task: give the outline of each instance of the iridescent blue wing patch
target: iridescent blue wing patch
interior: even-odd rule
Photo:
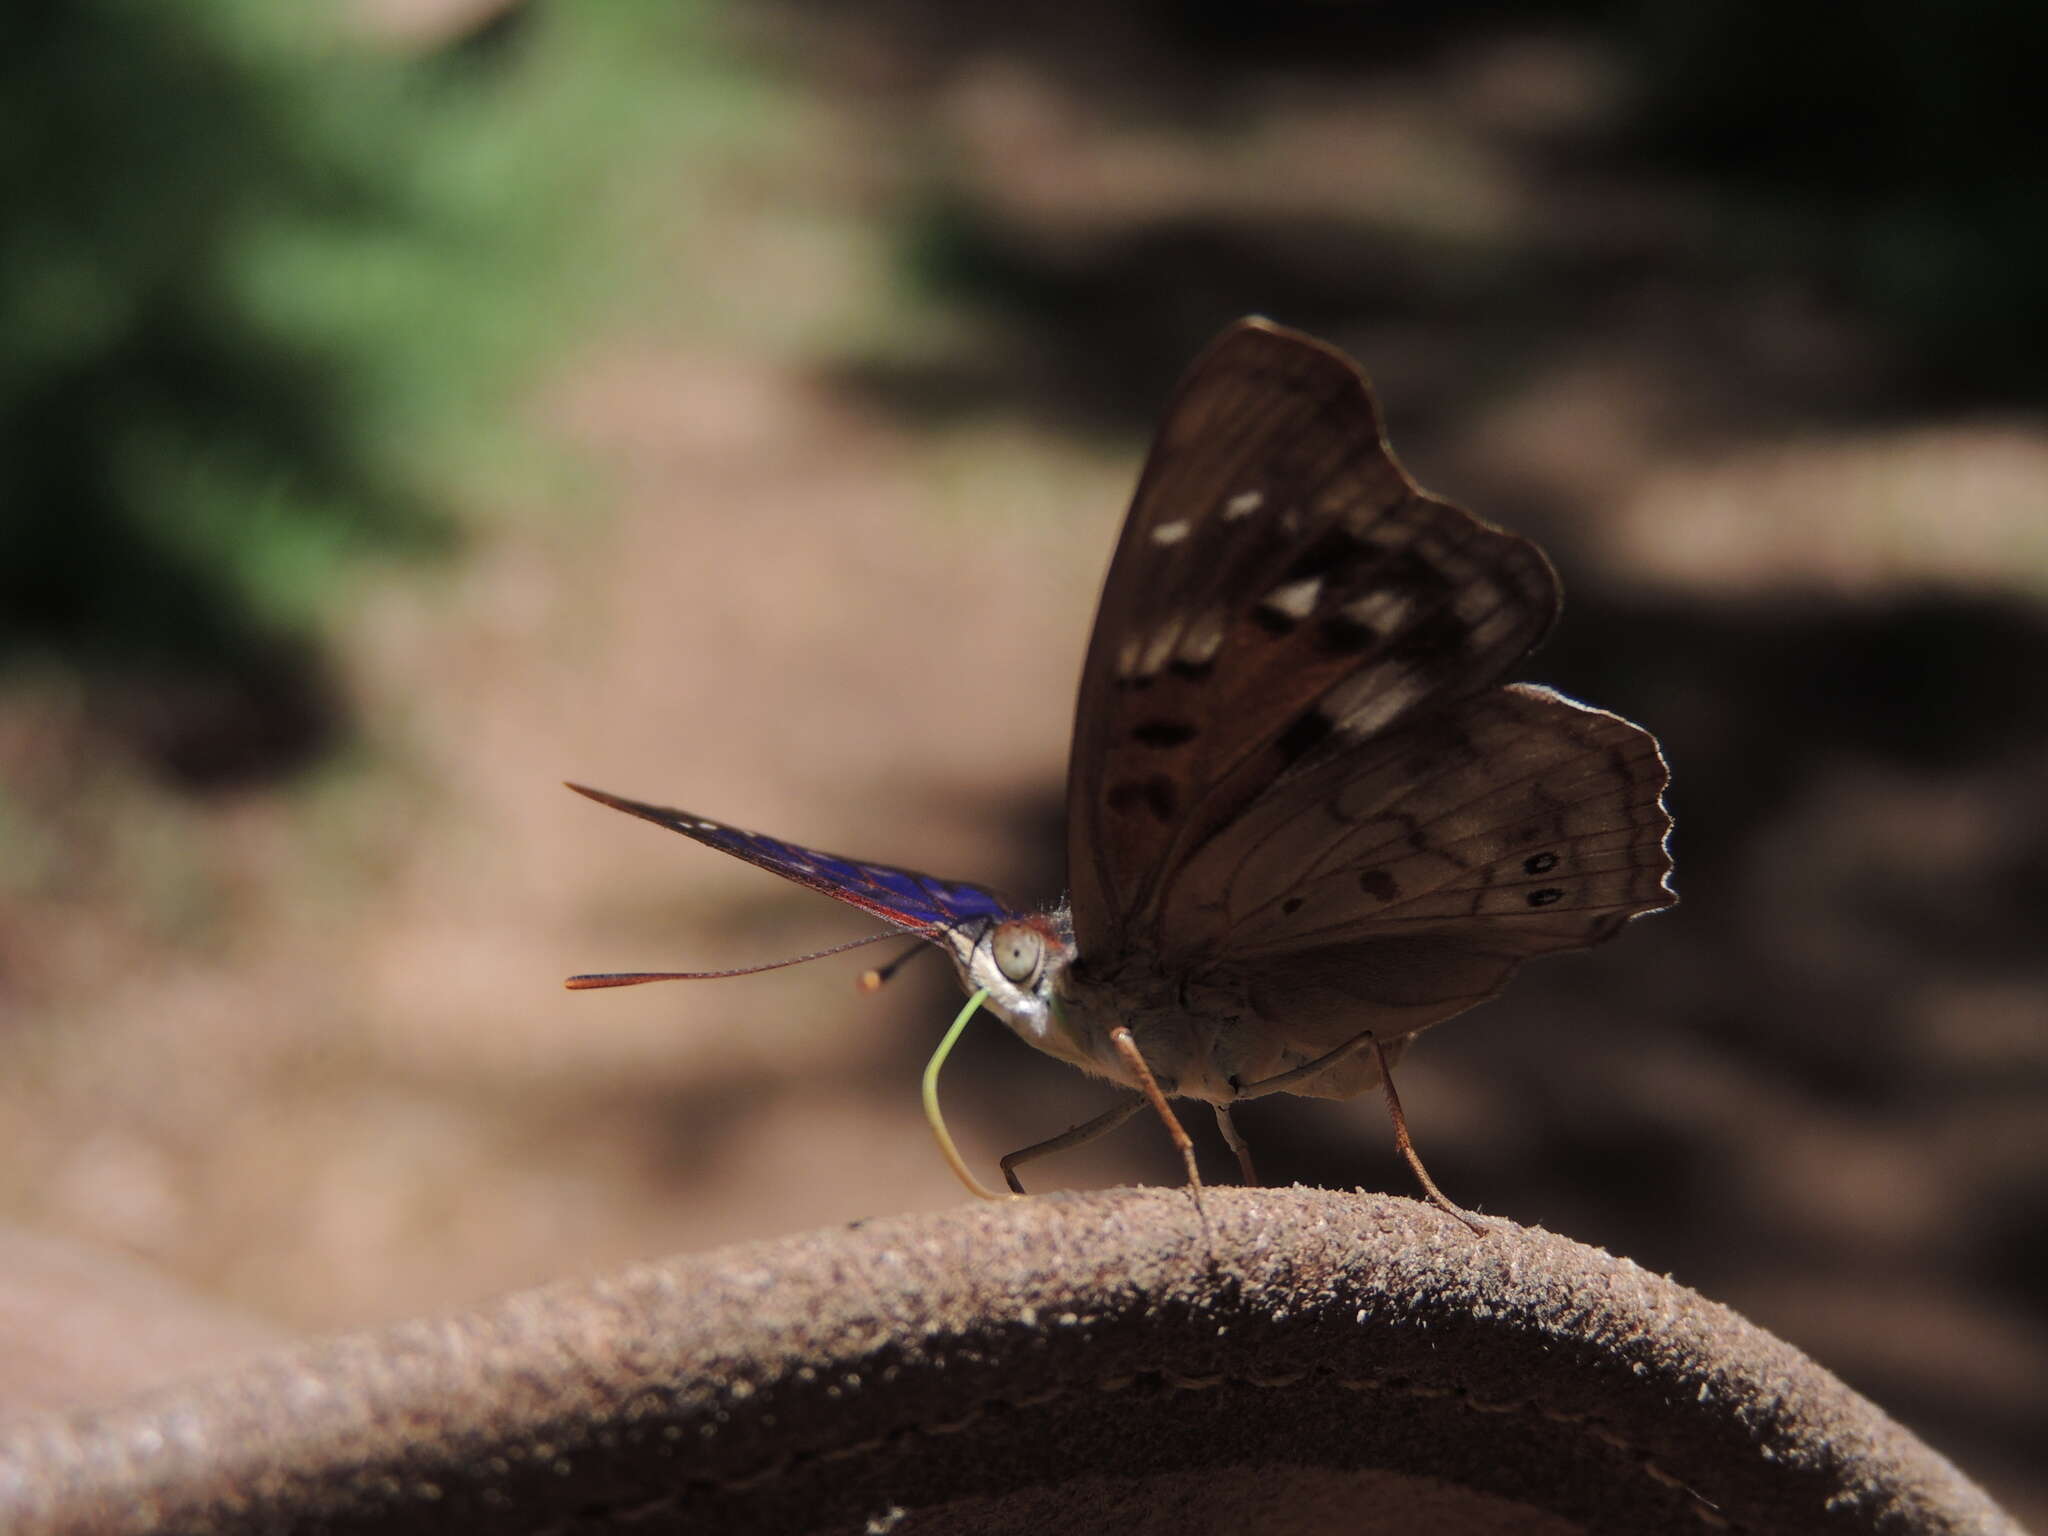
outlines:
[[[933,940],[964,923],[1011,918],[1016,911],[992,891],[974,884],[942,880],[910,870],[860,861],[805,848],[679,810],[653,806],[570,782],[567,787],[602,804],[650,821],[855,907],[908,932]]]

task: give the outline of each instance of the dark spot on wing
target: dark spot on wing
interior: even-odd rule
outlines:
[[[1284,900],[1282,904],[1282,911],[1284,915],[1292,916],[1301,909],[1304,904],[1304,899],[1299,897],[1291,897]]]
[[[1107,791],[1106,801],[1111,810],[1121,815],[1143,810],[1162,823],[1173,819],[1177,806],[1177,793],[1173,782],[1162,774],[1143,781],[1126,781],[1113,786]]]
[[[1399,896],[1399,887],[1393,878],[1383,870],[1372,870],[1359,874],[1358,885],[1363,893],[1383,903],[1391,902]]]
[[[1310,708],[1302,713],[1275,741],[1275,747],[1289,763],[1297,761],[1330,736],[1334,728],[1330,719],[1318,709]]]
[[[1312,578],[1322,578],[1335,585],[1350,587],[1359,572],[1369,563],[1376,547],[1358,538],[1341,524],[1327,530],[1300,552],[1281,577],[1279,585]]]
[[[1276,637],[1290,634],[1297,626],[1299,621],[1276,607],[1261,603],[1252,610],[1252,620],[1265,632]]]
[[[1457,613],[1448,581],[1432,567],[1410,555],[1403,562],[1427,573],[1415,587],[1401,589],[1438,596],[1437,605],[1424,611],[1387,644],[1387,655],[1416,668],[1432,658],[1440,664],[1446,659],[1464,656],[1474,626]]]
[[[1338,653],[1356,653],[1371,649],[1381,638],[1373,627],[1348,616],[1337,614],[1323,620],[1317,631],[1317,642],[1324,651]]]
[[[1531,875],[1536,875],[1548,872],[1556,867],[1560,861],[1554,852],[1545,852],[1530,856],[1522,862],[1524,872]]]
[[[1176,656],[1169,661],[1168,670],[1179,678],[1199,681],[1207,678],[1214,669],[1214,658],[1191,660]]]
[[[1539,908],[1549,906],[1563,899],[1565,892],[1558,888],[1546,888],[1529,894],[1527,898],[1528,905],[1533,908]]]
[[[1159,749],[1167,749],[1184,744],[1199,734],[1197,727],[1187,722],[1168,720],[1155,720],[1138,724],[1131,732],[1132,738],[1144,746]]]

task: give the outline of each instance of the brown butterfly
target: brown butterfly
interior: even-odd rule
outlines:
[[[1257,317],[1231,325],[1185,372],[1159,430],[1111,563],[1081,681],[1068,782],[1069,899],[1047,912],[1019,912],[986,889],[816,852],[682,812],[581,791],[848,902],[949,951],[964,982],[1030,1044],[1131,1090],[1104,1115],[1002,1160],[1012,1189],[1023,1161],[1100,1135],[1152,1100],[1194,1162],[1166,1097],[1207,1099],[1250,1181],[1250,1157],[1229,1119],[1232,1103],[1278,1091],[1343,1099],[1384,1084],[1401,1148],[1432,1198],[1453,1212],[1413,1155],[1387,1071],[1411,1036],[1498,993],[1523,959],[1604,942],[1634,917],[1672,905],[1664,762],[1650,733],[1615,715],[1505,677],[1543,640],[1560,611],[1557,578],[1538,547],[1419,490],[1391,455],[1365,376],[1336,348]],[[571,985],[619,985],[667,973],[577,977]]]

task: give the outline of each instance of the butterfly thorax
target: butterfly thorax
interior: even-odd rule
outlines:
[[[1055,980],[1059,1009],[1069,1034],[1093,1055],[1094,1070],[1128,1084],[1128,1073],[1109,1040],[1111,1029],[1128,1026],[1146,1062],[1166,1093],[1224,1103],[1236,1098],[1240,1085],[1268,1075],[1252,1057],[1269,1055],[1245,1027],[1249,1015],[1242,989],[1215,972],[1188,971],[1169,974],[1148,958],[1134,956],[1115,963],[1077,962],[1065,968]]]
[[[1110,1036],[1114,1028],[1128,1026],[1150,1070],[1167,1094],[1228,1104],[1249,1087],[1301,1066],[1322,1053],[1321,1048],[1290,1041],[1274,1031],[1259,1010],[1256,988],[1225,965],[1164,968],[1152,957],[1135,953],[1107,962],[1078,955],[1069,912],[1064,908],[993,923],[953,935],[949,947],[967,989],[988,988],[987,1006],[1029,1044],[1093,1074],[1136,1087]],[[1368,1058],[1293,1091],[1346,1098],[1378,1080]]]

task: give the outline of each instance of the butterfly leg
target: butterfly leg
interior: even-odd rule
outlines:
[[[1446,1197],[1429,1175],[1411,1141],[1402,1107],[1391,1076],[1391,1066],[1383,1043],[1374,1035],[1372,1043],[1382,1071],[1382,1081],[1398,1148],[1431,1202],[1481,1236],[1487,1235],[1485,1227]]]
[[[1018,1196],[1026,1193],[1015,1170],[1026,1162],[1087,1143],[1118,1127],[1146,1104],[1143,1094],[1134,1093],[1110,1109],[1062,1133],[1008,1154],[1001,1158],[1000,1165],[1009,1188]]]
[[[1192,1141],[1174,1113],[1128,1027],[1120,1026],[1110,1032],[1111,1042],[1137,1082],[1139,1090],[1163,1122],[1183,1160],[1188,1178],[1188,1187],[1198,1215],[1206,1229],[1206,1217],[1201,1200],[1201,1182]]]
[[[1412,1143],[1401,1104],[1391,1076],[1391,1065],[1385,1045],[1370,1029],[1308,1063],[1238,1090],[1238,1098],[1260,1097],[1290,1089],[1317,1076],[1370,1045],[1381,1068],[1383,1090],[1395,1134],[1396,1146],[1431,1203],[1483,1236],[1487,1229],[1445,1196],[1428,1173]]]
[[[1229,1105],[1218,1103],[1213,1106],[1219,1130],[1238,1160],[1242,1183],[1247,1186],[1257,1186],[1260,1182],[1247,1144],[1235,1126]]]

